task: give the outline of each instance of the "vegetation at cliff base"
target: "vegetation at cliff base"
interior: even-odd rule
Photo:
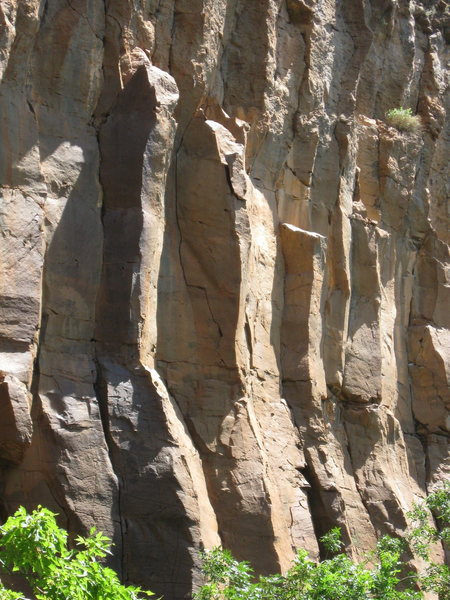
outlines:
[[[417,115],[413,115],[411,109],[402,107],[398,108],[394,108],[386,112],[386,121],[391,126],[402,132],[419,132],[421,128],[421,118]]]
[[[29,515],[22,506],[0,529],[0,563],[1,575],[19,573],[27,582],[37,600],[139,600],[140,594],[153,595],[134,587],[121,585],[117,574],[111,569],[102,565],[99,561],[109,553],[110,540],[92,528],[88,537],[77,536],[76,541],[77,549],[68,549],[68,533],[57,526],[54,513],[40,506]],[[0,600],[26,600],[23,594],[7,589],[0,581]]]
[[[236,561],[228,551],[217,548],[204,554],[204,572],[207,582],[196,594],[195,600],[422,600],[425,591],[437,593],[440,600],[450,600],[450,570],[448,566],[434,563],[430,558],[432,544],[436,542],[450,543],[450,484],[446,483],[442,489],[430,495],[424,503],[414,507],[410,514],[412,528],[404,540],[387,536],[380,539],[374,552],[368,554],[366,562],[356,563],[341,551],[340,530],[335,528],[320,540],[332,557],[320,562],[312,561],[305,550],[299,551],[292,567],[285,575],[261,576],[255,582],[252,569],[248,563]],[[428,562],[422,573],[411,573],[403,559],[404,552],[408,544],[420,556]],[[432,510],[438,525],[438,529],[431,523],[430,510]]]
[[[279,574],[255,578],[250,563],[236,561],[229,551],[218,548],[204,554],[203,570],[206,582],[194,596],[195,600],[422,600],[425,592],[433,592],[442,600],[450,600],[450,571],[449,566],[432,561],[433,544],[443,544],[447,549],[450,542],[450,483],[447,483],[410,511],[411,527],[404,539],[385,536],[379,540],[375,550],[368,554],[365,561],[357,563],[343,553],[339,527],[320,538],[330,557],[320,562],[313,561],[305,550],[299,550],[291,568],[285,575]],[[153,595],[135,587],[123,586],[113,570],[102,565],[100,561],[109,553],[109,539],[92,528],[88,537],[77,536],[75,549],[68,548],[68,534],[57,525],[54,513],[45,508],[39,507],[29,515],[22,507],[0,527],[0,580],[5,574],[18,573],[27,581],[36,600],[138,600],[142,594]],[[427,564],[422,572],[410,572],[404,557],[407,546]],[[0,600],[27,600],[23,593],[6,588],[0,581]]]

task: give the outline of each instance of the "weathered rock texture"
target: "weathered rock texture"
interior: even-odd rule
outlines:
[[[318,536],[338,524],[356,555],[373,544],[378,534],[403,530],[409,505],[449,475],[450,287],[448,176],[449,119],[446,72],[450,24],[443,0],[0,0],[0,178],[1,188],[0,307],[0,409],[1,509],[4,516],[20,504],[50,506],[72,532],[95,525],[115,539],[115,565],[125,580],[141,584],[173,600],[187,598],[198,581],[199,549],[221,543],[265,572],[287,567],[297,546],[318,555]],[[418,110],[424,129],[414,134],[402,134],[383,123],[386,110],[402,105]]]

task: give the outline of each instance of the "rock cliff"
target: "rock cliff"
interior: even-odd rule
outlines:
[[[288,567],[297,546],[319,555],[318,536],[337,524],[354,555],[371,546],[378,535],[403,531],[410,504],[450,474],[450,257],[448,72],[450,17],[444,0],[0,0],[0,226],[0,408],[1,510],[3,517],[21,504],[54,508],[69,531],[84,531],[94,524],[115,540],[114,563],[124,580],[142,584],[172,600],[187,598],[198,581],[199,548],[222,544],[266,573]],[[422,131],[403,134],[385,123],[387,109],[408,105],[421,117]]]

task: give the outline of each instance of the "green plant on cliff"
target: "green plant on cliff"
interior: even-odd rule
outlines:
[[[440,600],[450,600],[450,569],[448,565],[434,562],[430,557],[432,545],[442,543],[447,552],[450,551],[450,481],[445,481],[441,488],[430,494],[423,503],[415,505],[409,515],[413,525],[408,537],[413,550],[423,559],[427,562],[427,567],[421,577],[421,584],[423,589],[438,594]],[[430,510],[433,515],[437,525],[430,519]]]
[[[109,553],[110,540],[92,527],[88,537],[77,536],[76,541],[77,549],[68,549],[68,533],[57,526],[54,513],[40,506],[29,515],[22,506],[0,529],[0,571],[3,575],[17,573],[25,579],[31,588],[36,600],[138,600],[140,594],[153,595],[149,592],[142,592],[139,588],[121,585],[117,575],[113,570],[102,565],[99,561]],[[0,600],[21,600],[26,598],[23,594],[7,589],[0,583]]]
[[[312,561],[305,550],[299,550],[293,565],[286,575],[260,576],[256,581],[249,563],[236,561],[228,551],[217,548],[204,554],[204,564],[203,571],[207,581],[195,596],[195,600],[418,600],[423,598],[423,591],[432,591],[438,594],[440,600],[450,600],[450,587],[449,568],[445,565],[433,563],[429,558],[431,545],[436,542],[448,543],[450,535],[450,484],[445,484],[442,489],[431,494],[423,504],[416,505],[410,515],[413,525],[405,540],[392,538],[388,536],[381,538],[374,552],[368,556],[367,561],[358,564],[341,552],[339,529],[335,528],[320,540],[332,557],[320,562]],[[401,558],[407,543],[429,563],[424,572],[406,574],[409,570]],[[434,514],[440,526],[436,529],[430,522],[430,509]]]
[[[450,544],[450,481],[409,512],[413,524],[405,540],[383,537],[378,543],[376,549],[366,560],[358,564],[341,552],[342,544],[338,527],[321,538],[323,545],[331,557],[319,562],[312,561],[305,550],[299,551],[293,565],[286,575],[276,574],[255,579],[249,563],[236,561],[228,551],[217,548],[204,554],[204,572],[207,582],[195,595],[195,600],[419,600],[423,598],[423,591],[435,592],[441,600],[450,600],[450,570],[448,566],[431,561],[433,544]],[[22,507],[0,527],[0,574],[18,573],[28,582],[37,600],[138,600],[140,594],[153,595],[138,588],[121,585],[116,573],[98,562],[109,553],[109,539],[92,529],[88,537],[76,537],[77,549],[68,549],[68,534],[57,526],[54,513],[41,507],[29,514]],[[407,573],[407,566],[402,559],[402,553],[407,544],[428,563],[423,573]],[[0,600],[27,600],[22,593],[5,588],[0,581]],[[436,520],[436,528],[430,514],[430,510]]]
[[[411,109],[402,107],[398,108],[394,108],[386,112],[386,120],[388,124],[402,132],[418,132],[421,128],[421,118],[417,115],[413,115]]]

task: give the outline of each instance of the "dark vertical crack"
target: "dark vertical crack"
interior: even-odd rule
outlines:
[[[319,481],[311,465],[310,465],[307,456],[306,458],[307,465],[299,470],[309,485],[305,490],[307,497],[310,515],[315,535],[319,546],[320,558],[322,560],[329,557],[329,553],[320,540],[322,536],[338,525],[337,521],[332,519],[323,501],[322,496],[323,491]]]
[[[96,371],[96,379],[94,383],[94,390],[99,409],[100,417],[104,438],[108,452],[111,466],[117,480],[117,506],[118,518],[117,523],[119,528],[120,548],[120,557],[119,561],[120,567],[120,575],[123,579],[125,572],[125,559],[124,555],[125,531],[125,524],[122,515],[122,495],[123,481],[117,468],[116,451],[116,446],[111,433],[108,406],[108,400],[107,381],[103,374],[103,370],[95,352],[94,360]]]
[[[108,400],[107,381],[103,374],[103,371],[98,354],[98,341],[93,338],[93,361],[95,365],[95,372],[96,376],[93,386],[96,400],[98,405],[103,435],[108,453],[111,468],[116,478],[117,484],[117,508],[118,518],[116,522],[119,529],[119,537],[120,543],[115,545],[119,550],[118,554],[119,572],[120,577],[123,579],[125,575],[125,559],[124,550],[125,526],[122,514],[122,492],[123,482],[117,464],[115,446],[110,427]],[[102,201],[101,214],[101,220],[103,243],[105,239],[105,229],[104,222],[105,208]],[[101,164],[102,156],[99,131],[97,129],[97,140],[99,152],[99,169]],[[101,190],[101,196],[103,199],[103,188],[99,175],[98,180],[98,184]],[[103,253],[100,271],[103,272],[104,260],[104,255]],[[98,294],[101,284],[99,280],[97,294],[96,307],[98,300]],[[95,321],[97,324],[97,308],[95,313]]]
[[[182,256],[182,249],[183,237],[180,222],[178,192],[178,155],[183,145],[184,136],[195,116],[192,116],[186,126],[180,138],[177,146],[174,151],[173,158],[174,186],[174,199],[175,217],[176,227],[179,235],[178,246],[178,253],[181,271],[185,285],[188,287],[188,283],[185,272]]]
[[[123,482],[117,465],[115,444],[111,433],[109,415],[107,381],[100,363],[98,341],[92,338],[93,348],[93,360],[95,367],[95,379],[93,387],[99,411],[103,436],[108,453],[109,461],[117,483],[117,519],[112,515],[113,524],[117,523],[119,542],[115,544],[116,550],[115,555],[118,559],[118,568],[115,566],[121,578],[124,579],[125,571],[124,540],[125,525],[122,513],[122,492]],[[102,161],[102,153],[100,135],[101,128],[108,120],[111,107],[101,115],[96,115],[98,108],[98,104],[92,116],[91,124],[95,130],[96,134],[99,160],[98,167],[97,181],[100,191],[101,206],[102,256],[100,270],[102,275],[105,261],[104,251],[105,235],[105,225],[104,221],[105,215],[104,192],[100,174]],[[102,64],[103,82],[103,88],[99,96],[99,103],[105,90],[105,56],[108,27],[108,18],[113,16],[108,14],[108,0],[103,0],[104,10],[104,37],[100,38],[103,44],[103,60]],[[95,328],[97,325],[98,304],[102,278],[101,274],[97,289],[97,297],[95,301]]]
[[[42,13],[39,15],[40,23],[39,27],[41,28],[44,24],[46,20],[48,11],[49,4],[49,0],[45,0],[41,6],[39,10]]]
[[[418,420],[415,418],[413,406],[414,390],[411,374],[410,366],[414,363],[411,355],[410,348],[409,332],[413,325],[414,317],[415,286],[413,284],[408,309],[408,322],[406,328],[406,348],[408,364],[407,372],[409,393],[410,408],[414,424],[414,432],[422,447],[425,461],[424,467],[425,471],[424,484],[426,494],[428,495],[428,485],[430,474],[430,463],[428,451],[428,436],[420,430],[421,426]],[[414,245],[416,250],[414,258],[414,263],[412,267],[411,275],[414,283],[417,281],[417,272],[419,252],[423,242],[416,242]]]

